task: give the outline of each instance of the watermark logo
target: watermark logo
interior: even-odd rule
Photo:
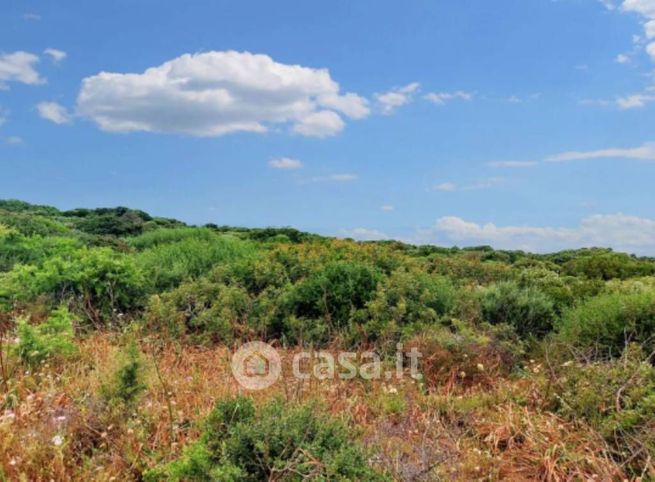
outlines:
[[[277,351],[270,345],[264,342],[255,341],[246,344],[240,347],[233,355],[231,365],[233,375],[242,387],[251,390],[262,390],[271,386],[279,379],[282,371],[282,364],[281,359]]]
[[[367,380],[384,379],[388,381],[394,379],[398,380],[408,375],[417,380],[423,378],[418,370],[418,361],[421,355],[415,347],[404,353],[402,344],[398,344],[395,360],[388,359],[384,362],[376,352],[367,351],[360,353],[343,351],[335,353],[327,351],[301,351],[293,354],[290,365],[286,364],[287,371],[297,380],[303,381],[311,379],[322,380],[335,379],[348,380],[356,378]],[[233,375],[241,386],[249,390],[262,390],[271,386],[283,375],[283,360],[278,351],[267,343],[256,341],[241,346],[233,355],[231,364]]]

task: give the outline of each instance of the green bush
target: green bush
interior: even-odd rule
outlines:
[[[8,271],[18,264],[39,264],[44,262],[47,258],[60,255],[69,254],[77,249],[81,248],[81,243],[75,239],[62,237],[50,237],[32,236],[28,237],[20,235],[17,231],[12,228],[7,228],[0,225],[0,273]]]
[[[123,236],[137,235],[143,232],[145,223],[152,220],[152,217],[142,211],[129,209],[125,207],[118,207],[114,208],[82,209],[76,209],[62,213],[62,215],[70,219],[75,227],[83,232],[94,235]]]
[[[131,258],[115,252],[108,248],[82,248],[66,254],[51,257],[37,265],[17,265],[9,272],[0,277],[0,300],[6,303],[29,302],[40,296],[46,296],[54,303],[70,302],[93,323],[98,323],[107,318],[113,317],[139,307],[142,303],[144,292],[144,279]]]
[[[563,416],[573,421],[584,421],[598,431],[608,443],[614,458],[628,469],[629,475],[639,476],[655,455],[655,432],[653,424],[655,420],[655,367],[646,358],[639,347],[631,346],[625,352],[622,358],[610,362],[586,364],[567,364],[557,383],[557,392],[554,396],[554,409]]]
[[[145,368],[142,356],[136,343],[132,340],[120,354],[116,370],[110,380],[101,387],[101,392],[105,400],[109,403],[132,404],[137,398],[140,393],[144,391],[147,387],[144,381],[145,375]]]
[[[367,465],[365,452],[349,433],[345,425],[322,414],[314,404],[287,406],[279,400],[272,401],[257,410],[250,399],[239,397],[234,399],[219,401],[207,420],[204,432],[200,440],[186,449],[180,459],[169,464],[149,471],[145,475],[146,481],[263,481],[270,480],[291,481],[314,480],[386,480]]]
[[[373,298],[367,305],[367,319],[363,329],[366,337],[372,340],[389,338],[393,341],[398,338],[401,330],[405,327],[416,325],[430,325],[436,323],[444,316],[450,313],[454,309],[456,298],[456,291],[451,281],[447,278],[428,274],[418,271],[397,270],[390,276],[380,283]],[[359,330],[358,337],[363,333]]]
[[[516,280],[522,288],[534,288],[542,292],[546,295],[553,301],[555,311],[559,315],[567,308],[572,306],[578,301],[598,294],[604,287],[604,282],[597,279],[587,279],[564,275],[562,275],[555,271],[541,267],[533,267],[522,269],[517,275]]]
[[[655,262],[646,260],[640,260],[633,256],[622,253],[616,253],[609,251],[600,251],[596,250],[575,258],[567,262],[564,266],[565,272],[571,275],[608,280],[617,278],[622,279],[639,276],[651,275],[655,273]]]
[[[144,233],[137,237],[129,238],[129,244],[133,247],[139,250],[143,250],[157,246],[178,242],[190,239],[203,240],[207,241],[216,240],[218,237],[212,230],[204,228],[182,227],[171,229],[158,229]]]
[[[555,317],[554,305],[551,299],[536,288],[520,288],[515,282],[503,282],[481,289],[479,294],[483,319],[492,324],[506,324],[512,326],[521,337],[540,337],[551,331]]]
[[[77,354],[77,348],[74,342],[74,332],[71,315],[66,307],[62,306],[52,312],[48,318],[42,324],[32,325],[24,318],[19,318],[17,322],[17,330],[18,343],[12,348],[23,362],[31,366],[35,366],[50,358],[65,358]]]
[[[252,257],[255,252],[254,244],[229,236],[215,236],[209,239],[191,237],[172,243],[155,245],[141,252],[137,257],[138,263],[142,268],[154,291],[159,291],[175,287],[185,280],[198,278],[209,273],[213,267],[221,263],[233,262],[238,259]]]
[[[44,216],[36,215],[32,213],[24,213],[8,212],[0,210],[0,223],[13,228],[18,232],[26,236],[60,236],[70,234],[71,230],[66,226],[60,222]]]
[[[357,310],[362,310],[371,299],[381,277],[377,270],[365,264],[341,261],[333,261],[314,271],[305,279],[295,284],[287,294],[285,302],[286,308],[292,314],[300,318],[322,320],[331,329],[339,329],[347,326]]]
[[[150,330],[176,337],[189,335],[194,341],[231,342],[235,337],[247,333],[252,309],[252,301],[247,292],[241,288],[212,282],[206,279],[186,282],[171,291],[151,297],[145,315],[146,325]]]
[[[592,298],[565,312],[558,326],[558,338],[575,346],[585,351],[587,355],[594,355],[598,357],[610,357],[620,355],[628,341],[642,344],[646,350],[652,351],[655,347],[655,289],[644,289],[633,292],[612,291]]]

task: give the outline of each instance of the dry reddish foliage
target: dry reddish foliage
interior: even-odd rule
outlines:
[[[588,428],[568,424],[549,413],[540,411],[539,385],[528,380],[513,380],[495,375],[480,375],[476,383],[450,383],[447,377],[435,376],[430,388],[408,377],[399,382],[315,381],[300,382],[288,376],[266,391],[248,394],[260,401],[276,396],[291,400],[319,399],[333,415],[347,418],[373,452],[371,463],[389,472],[396,480],[533,480],[556,481],[579,480],[623,480],[622,470],[607,456],[602,439]],[[170,345],[154,350],[147,340],[141,345],[149,365],[148,388],[131,414],[104,408],[98,392],[115,366],[119,343],[113,335],[95,334],[80,343],[82,355],[78,361],[62,365],[45,365],[36,373],[17,371],[8,393],[3,393],[5,404],[13,405],[0,416],[0,467],[8,480],[137,480],[144,469],[178,456],[182,448],[199,435],[199,424],[211,409],[216,399],[232,396],[242,391],[229,372],[230,350],[224,346],[210,349]],[[156,375],[155,360],[162,379]]]

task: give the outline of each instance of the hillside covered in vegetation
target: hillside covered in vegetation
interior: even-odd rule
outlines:
[[[126,208],[61,210],[10,200],[0,202],[0,480],[615,480],[655,478],[655,260],[601,249],[582,249],[542,255],[481,247],[464,249],[327,238],[287,228],[248,229],[210,224],[200,227]],[[267,341],[287,355],[302,349],[374,351],[393,367],[397,343],[420,350],[420,376],[391,380],[299,380],[286,376],[270,389],[251,393],[240,388],[230,373],[230,353],[242,343],[255,340]]]

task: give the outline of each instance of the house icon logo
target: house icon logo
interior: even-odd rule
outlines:
[[[279,355],[275,349],[270,345],[264,342],[255,341],[246,344],[240,347],[233,355],[231,365],[233,375],[242,387],[251,390],[261,390],[269,387],[277,381],[281,373],[281,360]]]

